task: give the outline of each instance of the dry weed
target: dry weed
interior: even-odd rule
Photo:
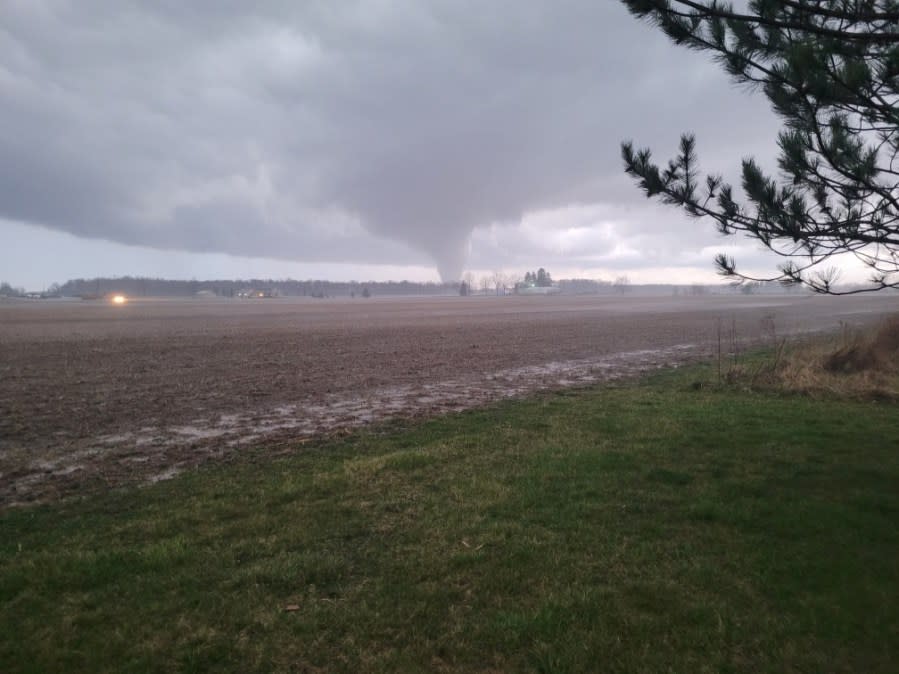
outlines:
[[[843,339],[847,342],[827,357],[823,363],[824,368],[830,372],[855,373],[866,371],[895,369],[897,363],[896,356],[899,349],[899,316],[892,316],[871,332],[856,332]]]
[[[803,341],[788,348],[764,377],[759,378],[762,385],[773,385],[784,390],[812,395],[835,395],[841,397],[873,399],[899,399],[899,316],[892,316],[873,328],[859,330],[845,327],[838,336],[827,339]]]

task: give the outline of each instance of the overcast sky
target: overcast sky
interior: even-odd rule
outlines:
[[[691,220],[646,200],[622,170],[618,146],[625,138],[652,147],[660,160],[674,154],[681,131],[696,131],[702,167],[733,177],[742,156],[753,154],[772,169],[778,122],[761,96],[738,88],[707,57],[675,46],[612,0],[481,1],[447,0],[276,1],[210,0],[3,0],[0,14],[0,279],[33,288],[79,276],[130,274],[184,278],[243,277],[434,280],[459,277],[463,269],[516,271],[544,266],[556,275],[682,282],[713,280],[713,253],[728,246],[749,269],[774,266],[749,240],[718,237],[711,223]]]

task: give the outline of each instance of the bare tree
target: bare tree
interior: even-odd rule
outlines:
[[[617,292],[622,294],[628,291],[630,286],[630,278],[626,275],[621,275],[616,278],[614,282],[614,286]]]
[[[504,291],[506,275],[498,270],[492,273],[491,278],[492,283],[495,289],[496,296],[497,295],[505,294],[501,291]]]

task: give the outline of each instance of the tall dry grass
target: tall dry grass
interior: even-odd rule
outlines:
[[[753,385],[816,396],[833,396],[864,399],[899,400],[899,314],[884,320],[876,326],[860,329],[845,325],[837,335],[824,338],[814,338],[791,344],[782,344],[777,348],[773,361],[753,372]]]

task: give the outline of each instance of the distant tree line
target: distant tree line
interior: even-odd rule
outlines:
[[[336,282],[319,280],[263,279],[189,281],[134,277],[75,279],[61,285],[53,284],[40,295],[47,297],[100,297],[115,293],[124,293],[132,297],[186,297],[200,295],[237,298],[252,291],[255,296],[275,297],[280,296],[319,298],[332,297],[411,296],[429,296],[483,294],[505,294],[506,290],[522,283],[521,277],[495,272],[480,279],[480,289],[473,274],[467,273],[461,284],[443,283],[420,283],[408,281],[368,282]],[[524,275],[524,283],[531,283],[538,287],[557,286],[563,295],[597,295],[631,293],[639,295],[658,294],[691,295],[728,292],[778,294],[790,291],[774,283],[746,283],[739,287],[695,284],[688,285],[632,284],[626,276],[621,276],[612,281],[592,279],[562,279],[554,284],[549,273],[542,269]],[[25,289],[17,288],[6,282],[0,282],[0,297],[26,297]]]
[[[25,294],[25,289],[11,286],[8,282],[0,282],[0,296],[13,297],[21,296]]]
[[[76,279],[68,281],[55,289],[63,296],[100,296],[113,292],[120,292],[136,297],[146,296],[163,297],[183,297],[201,294],[225,297],[237,297],[249,291],[261,292],[268,296],[301,296],[318,298],[344,296],[366,297],[373,295],[415,295],[432,296],[452,294],[456,292],[455,284],[412,282],[408,281],[366,282],[339,282],[319,280],[266,279],[210,280],[205,281],[189,280],[173,280],[125,276],[117,278]]]

